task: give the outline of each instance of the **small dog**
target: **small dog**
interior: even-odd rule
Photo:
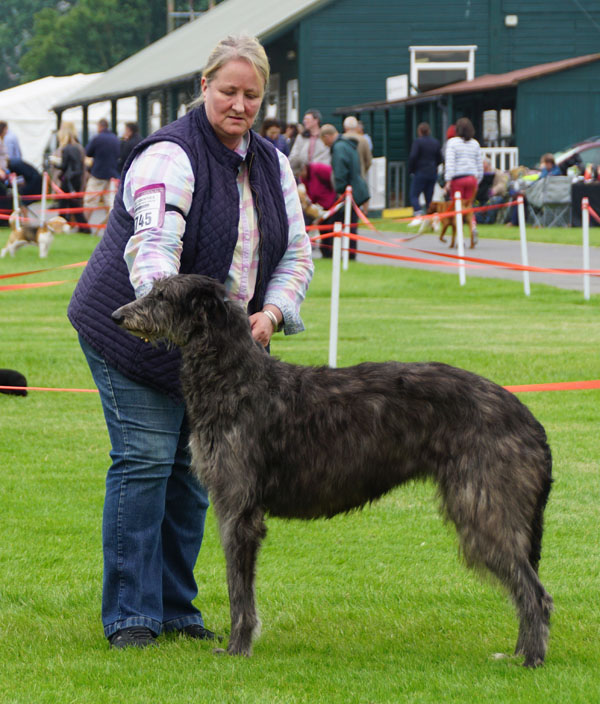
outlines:
[[[8,252],[14,258],[16,250],[25,245],[30,244],[38,245],[40,258],[46,258],[55,233],[66,233],[70,232],[70,227],[66,219],[61,216],[56,216],[47,221],[45,225],[36,227],[27,222],[27,215],[25,209],[22,208],[19,213],[19,225],[17,228],[17,214],[13,211],[9,219],[9,224],[11,231],[6,245],[0,252],[0,257],[4,258]]]
[[[426,231],[427,227],[436,232],[441,229],[439,236],[440,241],[444,243],[447,241],[444,236],[449,227],[451,230],[451,237],[450,248],[455,248],[456,232],[456,221],[454,215],[448,216],[443,214],[454,212],[454,202],[450,200],[448,201],[432,201],[429,206],[426,214],[434,217],[424,219],[417,233],[422,234]],[[467,217],[470,231],[471,248],[474,248],[477,242],[477,234],[472,222],[470,213],[462,218]],[[472,207],[473,199],[467,199],[461,202],[461,209],[466,209]]]
[[[431,479],[437,483],[443,514],[455,524],[467,565],[485,567],[506,586],[517,607],[520,621],[516,652],[525,656],[526,667],[540,666],[545,658],[552,601],[538,577],[544,510],[551,487],[551,455],[543,427],[513,394],[479,375],[438,363],[367,363],[339,369],[288,364],[268,355],[253,339],[245,309],[226,299],[225,287],[213,279],[198,275],[177,275],[155,282],[149,294],[114,311],[112,320],[135,335],[158,344],[159,339],[180,346],[182,355],[181,379],[187,407],[194,470],[209,491],[219,523],[226,558],[231,617],[231,634],[227,653],[249,655],[258,620],[254,595],[256,556],[266,533],[264,515],[311,520],[362,507],[411,479]]]

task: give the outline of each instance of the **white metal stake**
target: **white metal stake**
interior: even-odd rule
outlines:
[[[455,213],[456,211],[455,222],[458,251],[459,258],[460,257],[464,257],[464,246],[463,221],[460,192],[456,191],[454,195]],[[466,280],[465,261],[461,258],[459,261],[459,282],[461,286],[465,286]]]
[[[519,195],[517,199],[518,203],[517,208],[520,234],[521,256],[521,262],[523,266],[529,266],[528,261],[525,214],[524,199],[522,195]],[[525,295],[530,296],[530,288],[529,271],[523,269],[523,283]]]
[[[589,232],[589,197],[582,197],[582,224],[583,246],[583,269],[588,272],[590,268],[590,255]],[[583,277],[584,299],[589,301],[590,297],[590,277],[589,273],[584,273]]]
[[[20,215],[18,195],[18,190],[17,179],[16,174],[11,174],[10,178],[12,187],[13,209],[15,216],[15,224],[16,230],[20,230]]]
[[[350,240],[348,236],[350,233],[352,202],[352,187],[347,185],[345,193],[344,227],[344,234],[342,238],[342,246],[343,268],[344,271],[348,270],[349,262],[349,253],[348,249],[350,245]]]
[[[329,366],[333,368],[337,367],[337,352],[338,330],[339,308],[340,284],[341,235],[342,226],[342,222],[335,222],[334,227],[332,259],[331,311],[330,316]]]
[[[40,226],[44,226],[46,223],[47,194],[48,186],[48,174],[44,170],[42,181],[42,193],[40,219]]]

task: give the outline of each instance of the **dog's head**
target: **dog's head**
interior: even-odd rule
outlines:
[[[205,334],[211,328],[222,328],[227,320],[228,312],[225,300],[226,291],[223,285],[210,277],[192,274],[172,276],[155,281],[151,290],[148,294],[114,311],[112,317],[114,322],[140,338],[153,342],[165,340],[178,346],[185,346],[193,336]]]
[[[13,210],[9,218],[9,225],[12,230],[17,230],[17,219],[18,221],[18,228],[20,231],[23,227],[24,222],[26,218],[26,214],[24,208],[20,207],[17,211]]]
[[[69,224],[65,218],[61,216],[55,216],[49,220],[46,224],[49,231],[53,233],[70,233],[70,228]]]

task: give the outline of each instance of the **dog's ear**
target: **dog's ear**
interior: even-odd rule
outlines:
[[[226,290],[224,286],[215,279],[207,277],[199,276],[196,281],[190,296],[190,303],[195,307],[204,311],[207,319],[211,324],[221,328],[227,324],[228,314],[228,309],[225,301],[226,295]]]

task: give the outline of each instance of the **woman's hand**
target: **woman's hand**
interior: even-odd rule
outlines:
[[[277,307],[269,305],[264,308],[276,317],[277,326],[275,326],[271,317],[263,311],[253,314],[249,318],[252,335],[255,340],[265,347],[269,344],[271,337],[282,320],[282,314]]]

